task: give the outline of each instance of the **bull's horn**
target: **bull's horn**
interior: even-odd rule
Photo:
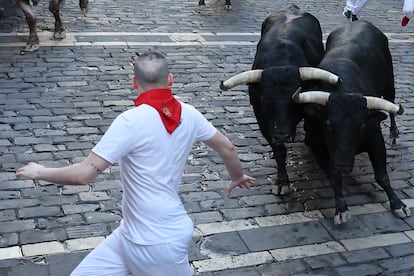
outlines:
[[[399,106],[387,100],[381,98],[370,96],[364,96],[367,100],[367,108],[370,109],[375,109],[382,110],[386,111],[390,113],[401,115],[404,111],[403,107],[400,104]]]
[[[292,98],[294,102],[299,103],[314,103],[322,105],[326,105],[326,101],[327,102],[330,95],[330,93],[323,91],[312,91],[300,92],[300,88],[293,94]]]
[[[331,84],[336,85],[341,83],[341,79],[336,75],[328,71],[319,68],[311,67],[300,67],[299,70],[300,76],[302,80],[321,80],[327,82]]]
[[[220,89],[223,90],[227,90],[242,84],[255,83],[260,82],[263,70],[264,69],[255,69],[257,70],[252,70],[246,71],[236,75],[225,81],[221,81],[220,85]]]

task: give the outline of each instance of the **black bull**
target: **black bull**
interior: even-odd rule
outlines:
[[[26,47],[26,51],[35,51],[39,49],[39,39],[37,34],[36,25],[36,17],[31,8],[30,3],[31,1],[34,6],[38,4],[39,0],[16,0],[17,5],[21,8],[26,18],[27,23],[29,27],[29,36]],[[60,17],[60,7],[64,2],[64,0],[49,0],[49,9],[53,15],[55,19],[54,32],[53,39],[63,39],[65,36],[65,30],[64,26]],[[85,14],[88,9],[88,0],[79,0],[79,4],[81,11]]]
[[[360,20],[340,27],[334,31],[328,36],[325,55],[319,66],[339,76],[342,80],[341,85],[336,87],[320,84],[318,91],[311,91],[294,94],[294,100],[298,103],[305,103],[305,142],[310,148],[316,160],[326,173],[334,191],[336,210],[334,220],[335,224],[341,224],[350,219],[351,215],[346,202],[342,193],[342,177],[353,170],[355,155],[362,152],[367,152],[373,167],[376,182],[383,188],[389,198],[391,209],[395,216],[402,218],[412,215],[408,207],[399,199],[391,187],[386,168],[386,150],[380,124],[386,117],[383,111],[390,113],[391,124],[390,138],[394,140],[398,137],[398,132],[393,115],[402,113],[402,107],[394,104],[395,94],[393,66],[387,38],[381,31],[369,22]]]
[[[285,142],[293,141],[296,131],[296,126],[303,118],[303,113],[300,105],[296,104],[292,101],[292,96],[299,87],[305,86],[308,79],[321,79],[333,83],[338,83],[338,78],[332,74],[308,66],[316,66],[322,59],[324,52],[320,23],[313,15],[301,11],[296,5],[291,5],[287,11],[276,12],[267,17],[262,24],[261,31],[261,38],[258,44],[252,70],[241,73],[221,83],[220,88],[226,90],[241,84],[248,84],[250,100],[252,106],[262,134],[271,146],[277,165],[277,181],[279,194],[286,194],[290,192],[289,180],[286,168],[286,149]]]
[[[231,0],[225,0],[225,6],[224,8],[228,10],[230,10],[232,8],[231,4]],[[205,0],[199,0],[199,6],[204,6],[205,4]]]

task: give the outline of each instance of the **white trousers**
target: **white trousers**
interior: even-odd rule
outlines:
[[[403,11],[402,9],[403,15],[404,15],[411,19],[413,16],[414,4],[414,0],[404,0]]]
[[[347,0],[346,3],[346,5],[344,9],[345,11],[350,10],[354,15],[358,15],[363,7],[367,2],[367,0]]]
[[[131,242],[123,236],[119,227],[106,239],[87,255],[71,274],[71,276],[145,276],[191,276],[192,274],[188,258],[188,249],[192,238],[191,236],[185,239],[170,243],[153,245],[139,245]]]

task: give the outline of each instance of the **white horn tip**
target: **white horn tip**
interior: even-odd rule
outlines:
[[[224,84],[224,81],[221,81],[220,84],[220,86],[219,86],[221,90],[225,91],[228,90],[228,86],[227,88]]]
[[[396,114],[398,115],[402,115],[404,113],[404,109],[402,105],[400,103],[399,105],[399,109]]]

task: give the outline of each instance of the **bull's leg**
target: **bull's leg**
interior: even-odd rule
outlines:
[[[60,4],[63,3],[63,0],[50,0],[49,5],[49,9],[53,15],[55,19],[54,35],[53,36],[54,39],[58,39],[60,40],[66,37],[66,35],[64,27],[60,17]]]
[[[88,0],[79,0],[79,6],[84,15],[86,15],[86,14],[88,11],[89,4]]]
[[[399,218],[403,218],[411,216],[411,212],[409,208],[400,200],[391,187],[389,178],[386,169],[386,151],[384,142],[381,135],[382,143],[375,143],[372,147],[368,153],[375,174],[375,178],[378,184],[383,188],[386,193],[389,200],[392,212],[395,216]]]
[[[385,86],[384,87],[384,93],[383,97],[387,100],[394,103],[395,101],[395,90],[394,79],[393,74],[388,80]],[[390,129],[389,140],[389,144],[393,145],[397,144],[397,138],[399,137],[399,133],[395,120],[395,115],[390,113],[389,115],[390,119]],[[403,112],[403,109],[401,109],[401,112]]]
[[[276,184],[277,188],[277,192],[276,193],[281,195],[285,195],[290,193],[290,189],[289,180],[286,168],[286,149],[285,144],[281,143],[279,144],[275,144],[277,145],[272,144],[272,148],[274,153],[274,157],[276,161],[277,165],[277,180]]]
[[[393,145],[397,144],[397,138],[399,137],[399,133],[398,129],[396,125],[395,119],[395,115],[391,113],[389,114],[390,120],[390,130],[389,139],[389,143]]]
[[[332,187],[333,187],[335,200],[335,210],[336,208],[334,219],[334,225],[338,225],[342,224],[351,219],[351,213],[348,208],[347,204],[344,197],[342,193],[342,173],[338,172],[331,168],[331,171],[329,177],[329,181]]]
[[[0,22],[3,18],[4,14],[4,8],[2,7],[0,7]]]
[[[226,0],[225,3],[225,9],[230,10],[232,8],[231,4],[231,0]]]
[[[36,17],[30,7],[30,5],[29,0],[16,0],[17,5],[20,7],[25,15],[27,24],[28,24],[29,30],[29,36],[28,40],[26,44],[25,50],[30,52],[39,50],[39,39],[36,30]]]

